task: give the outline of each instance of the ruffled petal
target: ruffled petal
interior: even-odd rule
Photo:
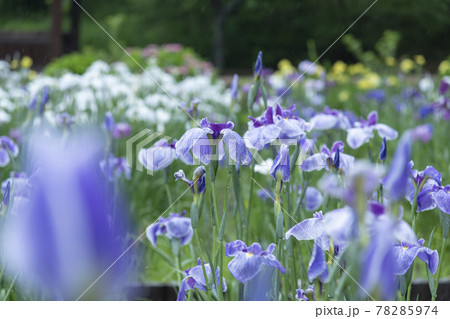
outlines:
[[[437,250],[432,250],[429,248],[425,247],[421,247],[418,252],[417,257],[418,257],[427,264],[427,265],[429,269],[433,275],[436,273],[438,267],[439,261],[439,256]]]
[[[269,255],[264,256],[264,264],[270,266],[279,270],[283,275],[286,271],[285,269],[282,265],[276,258],[273,254],[269,254]]]
[[[176,217],[169,219],[165,224],[167,231],[167,236],[170,238],[180,238],[188,234],[188,232],[192,229],[191,225],[191,221],[190,218],[184,217]]]
[[[375,129],[377,130],[378,134],[381,138],[385,138],[388,140],[393,140],[397,138],[398,136],[398,132],[394,129],[385,124],[380,123],[375,125]]]
[[[351,128],[347,130],[347,140],[346,138],[347,143],[352,149],[356,149],[358,148],[369,141],[373,138],[373,132],[371,128],[366,127],[363,127],[359,128]]]
[[[290,236],[294,236],[298,240],[315,240],[319,238],[320,240],[318,244],[324,249],[329,249],[329,242],[326,233],[325,226],[325,222],[324,218],[310,218],[306,219],[294,226],[286,232],[285,236],[287,240]]]
[[[450,214],[450,187],[448,184],[445,188],[441,189],[433,194],[432,196],[434,201],[439,209],[443,212],[447,214]]]
[[[318,276],[322,282],[326,282],[328,279],[328,269],[324,252],[317,242],[315,241],[308,269],[308,277],[309,281],[313,282]]]
[[[247,248],[246,244],[242,241],[241,240],[237,240],[226,244],[226,246],[225,255],[228,257],[232,257],[237,256],[237,254]]]
[[[326,157],[321,153],[317,154],[315,154],[308,157],[303,161],[301,165],[301,169],[304,171],[309,171],[320,170],[329,166],[327,166]]]
[[[192,227],[188,230],[187,234],[180,238],[180,245],[183,246],[189,243],[191,240],[193,236],[193,231]]]
[[[309,121],[311,124],[313,129],[316,130],[328,130],[334,128],[337,124],[339,120],[337,119],[339,118],[334,115],[320,113],[311,118]]]
[[[147,237],[153,246],[156,247],[157,243],[157,232],[160,226],[160,223],[158,222],[152,224],[147,227],[146,232]]]
[[[268,144],[274,141],[279,135],[281,131],[281,128],[273,124],[262,126],[250,129],[244,134],[244,140],[247,147],[251,149],[261,150]]]
[[[221,131],[223,135],[222,139],[228,150],[228,153],[231,159],[244,165],[248,165],[251,161],[251,154],[246,147],[245,142],[241,136],[237,133],[229,129],[225,129]]]
[[[260,270],[263,263],[263,257],[259,255],[254,255],[247,253],[241,252],[228,264],[228,268],[233,277],[242,283],[246,283],[247,282],[257,275]]]
[[[186,290],[188,290],[187,282],[188,278],[189,277],[185,277],[181,282],[178,295],[177,297],[177,301],[184,301],[185,299]]]
[[[207,134],[213,131],[208,128],[193,128],[187,131],[186,131],[184,135],[176,142],[175,146],[176,150],[176,154],[180,157],[184,157],[191,149],[193,149],[195,144],[198,144],[199,139],[200,140],[204,141],[205,139],[207,143],[205,143],[209,148],[209,144]],[[199,154],[200,150],[198,146],[196,153]],[[202,144],[203,146],[203,141]]]
[[[417,256],[420,247],[413,245],[414,246],[398,245],[393,246],[393,257],[396,263],[394,270],[394,275],[404,275],[408,270]]]

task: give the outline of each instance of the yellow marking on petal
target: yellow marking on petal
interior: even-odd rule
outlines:
[[[410,247],[406,246],[401,247],[404,249],[402,250],[406,250]]]
[[[248,252],[246,253],[247,257],[251,257],[253,254]]]

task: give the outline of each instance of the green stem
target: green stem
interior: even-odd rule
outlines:
[[[7,291],[3,300],[4,301],[6,301],[9,296],[9,295],[11,292],[16,280],[18,276],[19,272],[17,272],[12,281]]]
[[[440,261],[438,268],[437,274],[436,281],[435,291],[432,297],[432,301],[435,301],[437,294],[439,283],[439,282],[441,271],[442,262],[441,263]],[[441,261],[445,260],[444,259],[444,255],[448,237],[444,237],[442,243],[441,249],[439,257]]]
[[[248,204],[248,210],[247,216],[248,229],[250,226],[250,220],[252,209],[253,190],[254,186],[254,179],[255,175],[254,164],[252,164],[252,175],[250,183],[249,197]],[[248,235],[249,237],[249,232],[247,232],[245,240],[246,243],[249,240]]]
[[[194,235],[197,247],[198,247],[199,253],[200,256],[202,269],[205,281],[206,284],[207,282],[207,287],[206,287],[209,301],[212,301],[212,297],[211,290],[208,284],[209,283],[207,275],[204,264],[204,261],[205,259],[202,251],[197,229],[194,229]]]

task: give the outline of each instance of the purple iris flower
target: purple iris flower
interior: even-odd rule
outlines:
[[[203,118],[200,124],[201,128],[193,128],[187,131],[175,144],[176,154],[180,157],[186,157],[191,150],[195,158],[200,159],[202,163],[207,164],[210,162],[211,156],[214,156],[216,160],[221,160],[225,157],[224,144],[227,147],[230,158],[236,162],[247,166],[251,161],[251,154],[247,149],[244,141],[240,135],[233,131],[234,124],[230,121],[226,123],[213,123],[208,121],[207,118]],[[216,150],[212,151],[211,143],[214,143]]]
[[[382,103],[385,101],[385,94],[384,90],[380,89],[376,89],[368,92],[366,96],[367,96],[368,99],[372,99],[381,104]]]
[[[58,124],[68,129],[72,128],[71,127],[75,122],[75,118],[66,112],[63,112],[57,116],[56,120]]]
[[[230,90],[231,95],[232,99],[233,100],[237,100],[238,94],[238,88],[239,90],[238,84],[239,78],[237,74],[234,74],[231,85]]]
[[[264,265],[270,266],[279,270],[283,274],[285,273],[285,269],[273,254],[275,248],[275,244],[271,243],[266,251],[262,251],[260,244],[254,242],[251,246],[247,247],[245,243],[241,240],[237,240],[226,244],[226,251],[225,253],[227,257],[234,257],[227,266],[232,276],[242,283],[246,283],[256,276]]]
[[[294,226],[286,232],[285,236],[288,240],[292,235],[298,240],[313,240],[317,241],[320,247],[325,250],[329,249],[330,245],[328,237],[325,226],[325,220],[323,215],[321,211],[314,213],[313,218],[306,219]]]
[[[397,138],[398,132],[392,128],[387,125],[382,123],[378,123],[378,115],[376,111],[373,111],[368,114],[367,120],[361,117],[360,121],[354,123],[352,128],[347,129],[347,143],[350,147],[354,149],[358,148],[372,139],[374,135],[374,131],[377,131],[379,136],[383,138],[384,137],[388,140],[393,140]]]
[[[353,165],[344,176],[344,180],[341,182],[336,174],[326,174],[319,182],[319,188],[330,196],[344,200],[349,205],[353,207],[357,204],[357,196],[363,196],[366,198],[370,198],[375,187],[379,186],[379,182],[383,171],[382,167],[374,165],[367,161],[355,161]]]
[[[30,109],[28,110],[34,110],[36,106],[37,100],[37,94],[35,94],[30,103],[28,108]]]
[[[318,189],[314,187],[310,186],[308,187],[307,187],[305,192],[304,203],[306,210],[311,211],[316,211],[322,204],[322,195]]]
[[[175,159],[179,158],[176,153],[175,145],[177,141],[175,138],[170,144],[166,139],[162,139],[157,142],[151,147],[147,149],[142,148],[139,152],[138,157],[139,162],[148,170],[152,172],[160,170],[169,166]],[[193,164],[192,156],[187,152],[186,155],[180,158],[183,162],[189,165]]]
[[[433,109],[434,109],[445,119],[443,120],[449,121],[450,119],[450,99],[446,97],[441,96],[439,99],[432,104]]]
[[[262,51],[259,51],[255,65],[255,68],[254,73],[255,77],[259,77],[261,76],[262,68]]]
[[[386,160],[387,154],[387,146],[386,139],[384,136],[383,138],[379,153],[379,160],[383,162]]]
[[[396,244],[393,248],[393,257],[395,261],[395,267],[394,271],[395,275],[404,275],[408,270],[416,258],[418,257],[427,264],[428,268],[434,275],[438,267],[439,262],[439,258],[437,250],[432,250],[429,248],[423,246],[424,239],[420,239],[417,243],[407,243],[403,242],[399,244]]]
[[[193,194],[200,194],[205,192],[206,184],[205,178],[206,170],[203,166],[198,166],[200,167],[197,167],[193,174],[193,179],[192,181],[186,178],[185,174],[183,170],[180,170],[174,174],[174,176],[177,182],[177,180],[181,180],[185,182],[190,188]]]
[[[203,291],[207,291],[207,284],[205,281],[205,275],[203,271],[201,259],[199,258],[195,267],[185,270],[185,277],[181,283],[179,292],[177,297],[177,301],[185,301],[186,290],[198,289]],[[209,279],[211,275],[211,266],[208,264],[204,264],[205,271],[206,273],[206,277]],[[227,286],[224,278],[223,277],[222,289],[224,293],[227,290]],[[220,280],[220,270],[217,266],[216,273],[217,282],[221,281]],[[213,283],[213,292],[215,287]]]
[[[102,171],[107,178],[111,183],[115,178],[120,179],[123,174],[128,181],[131,177],[131,169],[127,162],[126,158],[120,157],[116,157],[111,153],[107,159],[101,160],[99,164]]]
[[[111,134],[114,132],[115,122],[113,115],[109,110],[108,112],[106,112],[104,121],[103,126],[105,130]]]
[[[0,136],[0,167],[4,167],[8,165],[12,158],[18,157],[19,149],[18,147],[13,140],[8,137],[4,136]]]
[[[320,153],[312,155],[306,158],[301,165],[301,169],[304,171],[309,171],[320,170],[324,169],[329,170],[334,167],[339,170],[345,173],[351,168],[354,162],[354,157],[350,155],[343,153],[344,143],[340,141],[335,142],[330,150],[327,146],[323,145]]]
[[[450,185],[444,186],[441,185],[442,177],[440,173],[432,166],[428,166],[422,171],[412,170],[413,163],[412,160],[409,164],[411,181],[409,185],[410,191],[406,198],[412,203],[415,195],[415,189],[416,187],[418,192],[417,197],[417,210],[418,212],[430,210],[436,208],[436,207],[445,213],[450,214]]]
[[[442,95],[446,94],[447,92],[450,88],[450,78],[448,77],[444,77],[441,81],[438,91],[439,94]]]
[[[314,286],[315,285],[309,285],[307,289],[305,290],[304,290],[300,288],[296,290],[296,298],[297,300],[308,301],[310,300],[308,296],[311,296],[312,300],[316,301],[315,297]]]
[[[126,212],[117,204],[113,220],[111,205],[113,199],[98,168],[98,164],[104,149],[99,134],[85,130],[82,135],[72,134],[68,136],[68,143],[62,143],[51,136],[36,135],[27,151],[30,167],[39,167],[34,171],[31,184],[28,203],[22,206],[20,213],[9,218],[5,233],[7,246],[3,247],[10,268],[20,272],[20,285],[25,289],[30,289],[29,285],[35,285],[43,291],[45,296],[56,299],[73,300],[82,296],[83,299],[111,299],[111,291],[120,291],[127,271],[127,255],[117,260],[124,250],[121,239],[124,234]],[[99,282],[91,285],[114,262],[114,267],[108,270]],[[114,200],[120,195],[116,193]]]
[[[40,105],[39,114],[42,115],[45,109],[45,105],[49,102],[49,87],[47,86],[46,85],[43,89],[42,97],[41,98]]]
[[[128,123],[120,122],[115,124],[113,133],[112,134],[113,138],[117,139],[124,138],[128,137],[131,133],[131,127]]]
[[[348,117],[342,111],[331,109],[327,106],[325,106],[324,111],[320,113],[315,114],[310,120],[311,125],[314,130],[327,130],[335,128],[338,129],[346,130],[351,127],[351,123]]]
[[[12,207],[10,208],[10,212],[12,215],[16,215],[23,211],[28,203],[31,189],[31,185],[30,180],[25,172],[11,172],[9,178],[2,182],[1,186],[3,195],[3,205],[9,206],[12,202]]]
[[[311,125],[304,120],[294,115],[295,105],[292,106],[288,109],[283,109],[278,104],[275,108],[270,106],[267,109],[260,117],[256,118],[250,117],[249,127],[248,131],[244,134],[244,138],[248,147],[252,149],[261,150],[263,147],[277,139],[282,140],[294,140],[296,141],[304,137],[311,129]]]
[[[412,146],[412,141],[411,132],[407,131],[403,135],[398,144],[395,152],[388,172],[386,176],[382,181],[382,183],[387,190],[390,197],[395,201],[399,200],[405,196],[408,190],[408,186],[409,178],[410,171],[409,162],[411,158]]]
[[[432,139],[433,135],[433,128],[432,124],[424,124],[416,127],[412,130],[412,137],[414,141],[419,140],[424,143],[428,142]]]
[[[180,214],[174,213],[170,213],[170,216],[167,218],[160,217],[156,222],[148,226],[146,230],[146,234],[149,240],[155,248],[157,244],[157,236],[165,235],[167,237],[172,240],[176,239],[180,240],[180,245],[183,246],[187,244],[191,241],[193,234],[193,230],[191,224],[191,219],[187,217],[182,217],[187,213],[184,211]]]
[[[289,149],[288,145],[284,144],[282,144],[279,152],[276,157],[270,170],[270,174],[273,178],[275,180],[280,180],[283,182],[288,182],[290,178],[289,154]]]

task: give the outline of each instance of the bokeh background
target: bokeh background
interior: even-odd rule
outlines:
[[[259,50],[264,50],[264,61],[266,66],[276,68],[278,61],[285,58],[295,63],[308,58],[312,60],[320,55],[374,0],[285,0],[281,1],[261,0],[191,0],[187,1],[167,0],[77,0],[123,47],[144,47],[149,44],[179,43],[192,48],[203,58],[214,63],[216,67],[227,73],[248,69]],[[26,47],[25,43],[49,41],[44,33],[61,38],[61,46],[56,53],[49,49],[47,56],[31,52],[24,52],[33,58],[38,67],[50,61],[53,56],[76,51],[83,53],[79,60],[94,60],[100,58],[111,61],[123,58],[123,53],[99,27],[70,0],[60,0],[61,14],[56,20],[57,31],[53,30],[55,18],[51,0],[2,0],[0,4],[0,35],[1,59],[11,54],[11,44],[16,43],[14,48]],[[374,50],[374,45],[387,29],[395,31],[398,36],[397,56],[424,55],[427,59],[427,68],[434,70],[439,62],[447,58],[450,47],[448,37],[450,30],[450,0],[379,0],[348,33],[359,39],[363,50]],[[357,59],[349,44],[340,40],[321,60],[325,63],[340,60],[351,62]],[[4,50],[9,43],[10,50]]]

